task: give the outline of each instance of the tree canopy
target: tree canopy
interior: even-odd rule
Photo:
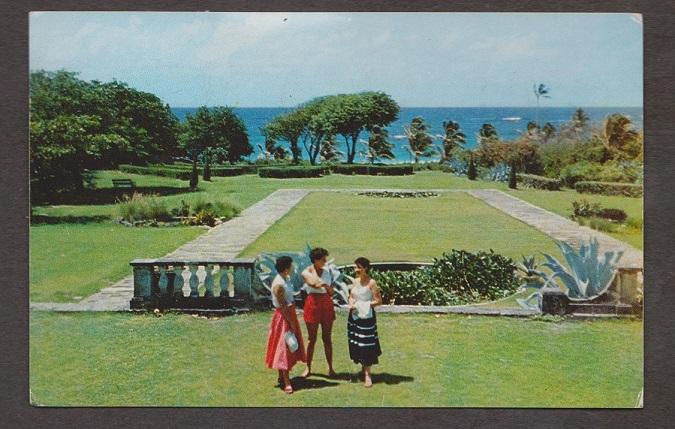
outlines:
[[[66,71],[49,72],[40,70],[30,73],[29,89],[30,103],[30,150],[32,190],[37,196],[46,192],[81,188],[90,169],[114,167],[121,163],[141,163],[175,154],[177,149],[176,136],[178,121],[169,108],[155,95],[133,89],[124,83],[115,81],[106,83],[95,81],[87,82],[78,78],[77,73]]]
[[[188,114],[182,126],[180,137],[181,146],[189,152],[194,152],[198,153],[208,148],[219,149],[226,153],[225,158],[231,163],[239,161],[245,156],[250,155],[253,150],[249,142],[247,131],[243,122],[235,113],[232,108],[220,106],[209,108],[203,105],[193,114]]]

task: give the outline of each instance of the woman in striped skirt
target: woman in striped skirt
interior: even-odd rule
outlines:
[[[347,327],[350,358],[356,363],[362,365],[362,373],[365,381],[364,387],[372,387],[371,366],[378,363],[378,358],[381,354],[381,350],[377,332],[376,316],[373,308],[382,304],[380,293],[376,283],[369,275],[370,261],[362,256],[355,260],[355,279],[350,292],[349,301],[350,310]]]

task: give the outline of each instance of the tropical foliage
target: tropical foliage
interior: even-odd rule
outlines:
[[[429,126],[423,118],[418,116],[418,117],[413,118],[409,127],[403,127],[408,140],[408,150],[414,158],[415,163],[419,162],[420,157],[428,157],[433,156],[436,152],[432,145],[433,141],[432,136],[428,134]]]
[[[599,252],[599,244],[597,238],[591,238],[588,243],[582,243],[578,251],[563,241],[556,241],[567,263],[567,267],[550,254],[544,254],[546,261],[543,265],[550,270],[550,274],[535,270],[528,271],[529,276],[539,277],[544,281],[526,282],[525,287],[540,287],[558,288],[564,291],[571,300],[585,300],[594,298],[604,292],[609,286],[615,274],[617,264],[624,251],[607,251],[601,256]],[[535,292],[527,298],[517,300],[524,308],[532,308],[531,302],[536,296],[541,304],[540,292]]]
[[[445,133],[441,148],[441,162],[451,159],[458,149],[464,149],[466,142],[466,138],[465,134],[461,132],[459,123],[452,121],[443,122],[443,128]]]
[[[176,132],[178,121],[167,105],[154,95],[136,90],[123,83],[115,81],[106,83],[95,81],[87,82],[78,78],[76,73],[65,71],[51,72],[37,71],[31,72],[29,81],[30,113],[29,129],[31,180],[31,196],[35,202],[47,193],[71,190],[82,190],[90,170],[114,167],[120,164],[131,162],[139,163],[170,156],[176,153]]]
[[[299,296],[304,283],[301,272],[312,264],[309,255],[312,248],[308,243],[304,252],[286,252],[264,253],[260,254],[256,259],[254,267],[255,273],[260,282],[255,282],[253,289],[257,299],[262,300],[266,300],[271,299],[271,284],[277,273],[275,266],[276,259],[282,256],[290,256],[293,260],[293,265],[290,278],[290,281],[294,288],[296,296]],[[334,259],[331,258],[323,268],[329,271],[334,292],[333,299],[336,305],[346,304],[348,302],[350,278],[340,271],[334,263]]]

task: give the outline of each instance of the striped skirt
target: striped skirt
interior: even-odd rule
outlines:
[[[347,324],[348,340],[350,358],[356,363],[368,366],[378,363],[378,358],[381,354],[381,350],[377,332],[377,328],[375,311],[373,309],[373,316],[367,319],[353,318],[353,311],[350,311]]]

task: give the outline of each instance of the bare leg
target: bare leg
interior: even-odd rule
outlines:
[[[335,377],[336,374],[333,368],[332,361],[332,329],[333,321],[330,322],[322,323],[322,340],[324,344],[324,348],[326,360],[328,365],[328,377]]]
[[[370,367],[368,366],[364,366],[364,377],[365,381],[364,383],[364,387],[371,387],[372,385],[372,380],[371,376]]]
[[[318,324],[314,323],[307,323],[308,339],[307,349],[306,353],[307,361],[307,366],[305,371],[303,372],[302,377],[308,377],[311,373],[311,366],[313,358],[314,350],[317,339]]]
[[[287,370],[283,370],[281,371],[280,371],[282,375],[284,387],[284,391],[287,393],[293,393],[293,389],[289,378],[289,371]]]

